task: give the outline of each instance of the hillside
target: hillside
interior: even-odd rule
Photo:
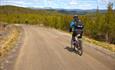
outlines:
[[[35,13],[33,14],[38,13],[36,14],[41,13],[47,13],[50,14],[47,12],[54,13],[59,13],[68,14],[72,15],[77,14],[81,15],[90,14],[96,13],[96,9],[87,10],[75,9],[57,9],[47,8],[49,9],[45,8],[44,9],[36,8],[27,8],[15,6],[7,5],[3,5],[5,6],[0,6],[0,10],[1,8],[0,13],[4,14],[2,13],[14,13],[18,14],[16,13],[20,14],[19,13],[23,14],[27,13],[25,14],[30,13]],[[105,13],[107,11],[105,10],[100,10],[101,13]]]
[[[10,24],[14,23],[25,24],[42,24],[46,26],[52,27],[58,29],[66,30],[66,32],[69,28],[69,24],[72,20],[72,15],[73,13],[69,14],[70,12],[71,10],[61,10],[57,9],[59,10],[51,9],[39,9],[29,8],[25,8],[13,6],[8,6],[9,5],[5,6],[0,6],[0,22],[6,22]],[[115,17],[115,10],[113,10],[111,4],[110,6],[109,4],[108,9],[103,15],[102,12],[99,10],[97,10],[94,14],[92,10],[92,13],[89,13],[85,15],[80,15],[79,18],[81,19],[85,26],[84,30],[84,34],[89,37],[97,40],[106,42],[115,44],[115,23],[114,25],[115,21],[114,19]],[[73,12],[76,11],[74,10],[73,10]],[[83,10],[78,10],[81,11]],[[66,11],[70,11],[68,12]],[[75,14],[77,12],[74,13]]]
[[[55,11],[50,11],[43,9],[37,9],[27,8],[15,6],[7,5],[3,5],[5,6],[0,6],[0,14],[47,14],[53,13],[54,14],[58,12]],[[50,12],[51,13],[49,13],[49,12]]]
[[[35,9],[27,8],[12,6],[8,6],[8,5],[6,6],[0,6],[0,21],[10,23],[19,23],[34,24],[44,24],[44,25],[53,27],[62,29],[66,29],[68,28],[65,23],[69,23],[71,19],[72,18],[68,15],[65,15],[56,11],[57,10],[45,9]]]

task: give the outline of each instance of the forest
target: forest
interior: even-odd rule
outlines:
[[[16,24],[14,23],[23,24],[30,24],[34,25],[38,24],[36,25],[43,24],[45,26],[52,27],[58,29],[65,30],[63,31],[68,31],[69,29],[69,25],[72,20],[73,15],[69,14],[64,14],[60,12],[53,10],[54,11],[49,10],[37,9],[39,10],[33,9],[20,7],[12,6],[6,5],[8,6],[0,6],[0,22],[4,22],[10,24]],[[105,13],[100,13],[100,9],[99,11],[98,7],[96,13],[90,14],[89,13],[84,15],[80,15],[78,14],[80,19],[81,19],[84,24],[85,28],[84,29],[84,35],[90,38],[92,38],[99,41],[102,41],[110,43],[115,44],[115,10],[111,7],[113,7],[113,4],[109,3],[107,9]]]

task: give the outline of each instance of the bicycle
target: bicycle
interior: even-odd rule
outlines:
[[[80,37],[79,39],[80,34],[76,34],[78,35],[76,36],[74,42],[71,38],[71,48],[75,47],[74,48],[74,50],[78,52],[79,55],[81,56],[83,53],[82,41]],[[77,49],[78,50],[76,50],[76,49]]]

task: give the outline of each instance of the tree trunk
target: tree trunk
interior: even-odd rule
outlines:
[[[106,43],[107,41],[109,44],[109,33],[107,32],[105,36]]]

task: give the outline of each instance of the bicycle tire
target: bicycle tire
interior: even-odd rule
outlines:
[[[83,55],[83,51],[82,42],[81,40],[77,40],[79,41],[78,45],[79,43],[78,48],[78,53],[80,56]]]

